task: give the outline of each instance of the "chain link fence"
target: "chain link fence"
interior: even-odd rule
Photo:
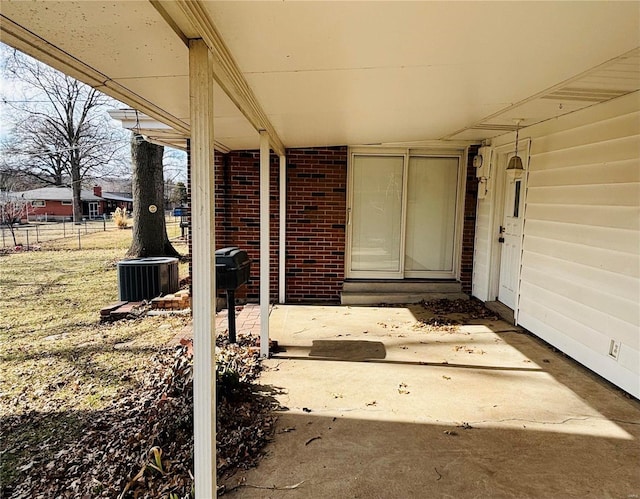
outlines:
[[[32,222],[25,224],[9,226],[5,225],[0,226],[2,248],[17,248],[31,249],[39,244],[51,241],[73,238],[77,239],[77,246],[81,250],[83,237],[95,233],[121,230],[110,220],[83,220],[80,224],[66,221],[56,222]],[[179,226],[179,220],[174,217],[167,217],[167,227],[168,231],[172,225]]]

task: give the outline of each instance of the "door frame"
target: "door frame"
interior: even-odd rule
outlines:
[[[99,203],[96,201],[89,201],[88,204],[88,217],[91,221],[99,216]]]
[[[488,301],[498,301],[500,281],[500,273],[502,250],[502,246],[499,242],[499,229],[504,218],[505,200],[507,181],[506,167],[509,159],[515,152],[515,141],[495,148],[493,152],[493,160],[494,192],[490,233],[491,243],[490,270],[488,291]],[[531,138],[520,138],[518,142],[518,152],[523,161],[525,169],[521,185],[522,207],[520,249],[518,263],[518,270],[514,314],[515,325],[518,323],[518,319],[522,265],[522,259],[524,243],[524,229],[526,218],[529,168],[531,143]]]
[[[403,237],[400,242],[400,256],[401,270],[397,277],[391,277],[386,273],[355,271],[350,270],[352,244],[351,223],[352,219],[353,191],[353,158],[358,155],[383,156],[404,156],[404,170],[406,174],[410,156],[425,157],[452,157],[458,159],[458,168],[456,194],[456,208],[454,233],[453,262],[452,272],[438,274],[434,272],[432,277],[424,277],[430,279],[460,279],[463,229],[464,219],[464,202],[466,194],[466,176],[468,153],[468,147],[401,147],[361,146],[359,147],[349,147],[347,167],[347,191],[345,260],[345,279],[392,279],[401,280],[409,278],[405,276],[404,264],[405,256],[405,243],[407,199],[406,193],[407,185],[407,176],[403,173],[403,195],[401,229]]]
[[[403,279],[405,252],[405,244],[404,237],[401,237],[399,244],[399,268],[398,272],[355,271],[351,270],[352,238],[352,223],[353,215],[352,210],[354,193],[353,190],[353,157],[358,156],[403,157],[402,198],[402,214],[400,228],[401,234],[404,234],[406,226],[405,194],[407,181],[406,175],[404,173],[408,159],[406,148],[387,148],[383,149],[357,148],[350,148],[348,153],[347,174],[347,190],[346,223],[345,268],[345,277],[353,279],[392,279],[399,280]]]

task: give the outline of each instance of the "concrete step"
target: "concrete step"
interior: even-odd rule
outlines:
[[[417,303],[423,301],[428,301],[438,299],[469,299],[468,295],[461,292],[431,292],[413,293],[407,292],[385,293],[378,293],[374,292],[370,293],[343,292],[341,295],[341,305],[368,305],[391,304]]]
[[[341,303],[345,305],[364,305],[387,304],[416,303],[424,300],[426,301],[445,298],[452,299],[465,299],[469,297],[462,292],[461,283],[453,280],[349,280],[344,282],[341,297]]]
[[[347,293],[395,293],[399,292],[408,293],[457,293],[461,292],[461,283],[453,280],[346,280],[343,285],[343,291]]]

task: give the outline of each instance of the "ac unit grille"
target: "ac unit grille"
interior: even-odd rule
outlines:
[[[124,260],[118,263],[118,281],[119,299],[123,301],[137,301],[148,300],[177,291],[179,286],[178,269],[178,258],[142,258],[140,259]]]

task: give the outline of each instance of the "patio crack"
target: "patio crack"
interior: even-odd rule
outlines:
[[[569,417],[559,421],[544,421],[532,419],[516,418],[507,418],[496,420],[484,420],[471,422],[468,424],[496,423],[509,422],[515,422],[513,421],[532,423],[546,425],[561,425],[571,421],[582,421],[595,420],[606,421],[624,424],[636,425],[640,425],[640,421],[629,421],[603,417],[587,416],[583,417]]]

